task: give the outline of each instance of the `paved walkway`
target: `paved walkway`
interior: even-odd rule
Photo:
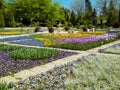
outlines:
[[[46,64],[45,65],[37,66],[33,68],[26,70],[21,71],[15,74],[13,75],[15,76],[7,76],[0,78],[0,82],[7,82],[7,83],[11,82],[16,83],[20,81],[20,80],[24,80],[30,77],[30,76],[34,76],[41,73],[45,73],[47,71],[54,69],[54,67],[64,65],[70,62],[76,61],[77,60],[84,56],[89,55],[94,53],[98,53],[96,54],[100,53],[98,51],[99,49],[108,47],[114,44],[120,43],[120,40],[109,44],[103,45],[99,47],[91,49],[86,51],[82,51],[68,50],[66,51],[77,52],[79,53],[76,55],[71,56],[60,59]],[[30,47],[43,48],[43,47],[30,46],[26,46],[26,47]],[[5,43],[9,45],[15,45],[13,44]],[[65,49],[58,49],[61,50],[67,50]],[[49,48],[51,49],[52,49],[54,48]],[[21,46],[20,44],[19,46]],[[50,47],[46,47],[48,48]]]

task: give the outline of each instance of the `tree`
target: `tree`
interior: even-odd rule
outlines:
[[[112,26],[113,26],[116,21],[115,12],[115,8],[113,0],[110,0],[110,3],[108,8],[108,12],[107,25]]]
[[[119,13],[118,20],[120,23],[120,6],[119,9]]]
[[[93,25],[95,25],[96,27],[97,23],[97,15],[95,7],[92,13],[92,21]]]
[[[72,10],[71,15],[70,21],[73,26],[77,25],[76,24],[76,16],[74,12]]]
[[[51,27],[52,27],[52,26],[57,24],[57,22],[62,22],[60,21],[64,20],[64,14],[60,7],[59,3],[55,2],[57,3],[53,3],[51,7],[49,7],[50,9],[47,15],[46,14],[46,19],[45,19],[48,26]]]
[[[75,1],[71,2],[71,7],[72,11],[74,11],[77,15],[81,14],[85,12],[85,4],[84,0],[73,0]]]
[[[4,28],[5,24],[4,17],[4,4],[5,4],[4,0],[0,0],[0,27]]]
[[[13,13],[11,11],[7,10],[5,12],[5,26],[8,27],[15,27],[16,25]]]
[[[92,6],[90,1],[89,0],[85,0],[85,12],[84,19],[86,20],[85,23],[88,24],[92,24]]]

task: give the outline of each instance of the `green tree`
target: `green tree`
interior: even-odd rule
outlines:
[[[92,13],[92,21],[93,25],[95,25],[96,27],[97,23],[97,15],[95,7]]]
[[[84,17],[87,22],[88,20],[88,24],[91,24],[92,20],[92,6],[90,1],[89,0],[85,0],[85,17]]]
[[[3,12],[2,8],[1,10],[0,8],[0,27],[3,28],[5,27],[4,17]]]
[[[118,19],[120,23],[120,7],[119,9],[119,14]]]
[[[11,11],[7,10],[5,12],[5,26],[8,27],[15,27],[16,25],[13,13]]]
[[[73,26],[77,25],[76,24],[76,16],[74,12],[72,10],[71,15],[70,21]]]
[[[4,28],[3,27],[5,26],[4,15],[4,4],[5,4],[4,0],[0,0],[0,27]]]
[[[110,26],[114,26],[112,25],[116,22],[115,9],[115,8],[113,0],[110,0],[110,3],[108,8],[108,12],[107,25]]]

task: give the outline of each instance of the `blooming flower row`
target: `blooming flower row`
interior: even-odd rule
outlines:
[[[108,34],[104,35],[92,36],[88,37],[76,38],[72,38],[59,40],[54,40],[54,42],[59,42],[72,43],[76,44],[77,43],[84,44],[98,41],[103,40],[108,40],[117,38],[117,35],[106,35]]]

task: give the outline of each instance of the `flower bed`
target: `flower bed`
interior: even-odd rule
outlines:
[[[107,55],[101,54],[97,55],[93,54],[93,55],[86,57],[84,57],[77,61],[72,63],[68,63],[67,65],[59,67],[54,68],[53,70],[49,71],[44,74],[40,74],[34,77],[28,77],[30,78],[17,84],[10,84],[12,85],[14,89],[19,90],[56,90],[85,90],[83,89],[92,90],[90,89],[97,90],[111,90],[111,89],[115,90],[119,90],[120,86],[119,79],[120,81],[120,72],[119,74],[120,69],[119,65],[120,63],[118,59],[120,56],[112,55]],[[113,66],[114,64],[114,68]]]
[[[51,36],[47,37],[49,36],[45,37],[47,36],[37,37],[39,36],[33,38],[36,40],[39,40],[43,42],[44,44],[44,46],[46,46],[58,48],[68,49],[77,50],[86,50],[97,47],[98,46],[111,42],[115,41],[116,39],[117,41],[117,35],[99,35],[95,36],[84,37],[78,38],[73,38],[59,39],[54,37],[53,39],[53,36],[49,37]]]
[[[99,50],[99,52],[101,52],[104,53],[102,52],[107,53],[116,54],[120,54],[120,43],[116,44],[115,44],[109,47],[102,49]]]
[[[0,35],[16,35],[29,33],[25,30],[4,30],[0,29]]]
[[[2,45],[0,46],[5,48],[3,49],[4,48],[0,48],[0,77],[2,77],[8,75],[13,75],[13,74],[22,70],[31,68],[37,66],[53,61],[58,59],[73,55],[73,54],[77,54],[76,53],[65,51],[61,51],[50,49],[52,50],[43,48],[42,49],[38,48],[40,49],[27,48],[23,47],[18,47],[16,46],[16,50],[12,48],[15,47],[15,46],[10,46]]]

